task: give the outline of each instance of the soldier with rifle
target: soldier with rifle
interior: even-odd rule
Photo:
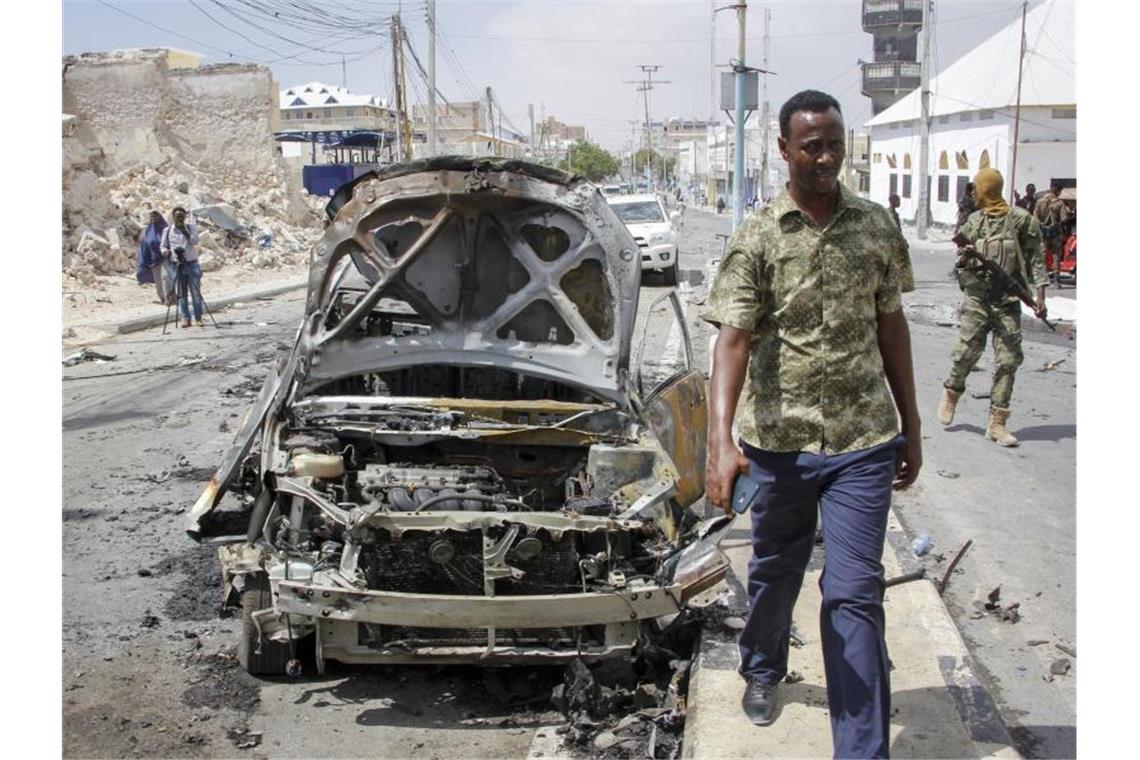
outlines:
[[[1023,209],[1007,205],[1002,198],[1003,178],[997,170],[986,168],[979,171],[973,183],[977,210],[970,215],[953,239],[960,248],[955,271],[964,296],[960,312],[960,331],[958,344],[953,353],[949,377],[945,380],[938,411],[939,423],[949,425],[953,420],[957,403],[965,389],[966,379],[984,350],[987,337],[992,333],[995,365],[985,437],[1004,447],[1016,446],[1019,442],[1007,429],[1015,372],[1022,362],[1020,309],[1022,301],[1048,325],[1044,291],[1048,280],[1044,265],[1040,225],[1032,215]]]

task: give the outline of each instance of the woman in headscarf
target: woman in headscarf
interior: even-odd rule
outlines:
[[[160,304],[168,304],[168,295],[171,291],[170,284],[171,280],[166,271],[166,262],[160,251],[160,242],[163,230],[168,226],[160,211],[154,210],[150,212],[148,226],[140,233],[137,259],[136,276],[139,284],[154,283]]]

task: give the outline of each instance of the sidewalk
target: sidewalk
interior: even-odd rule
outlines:
[[[87,343],[102,337],[133,332],[160,325],[167,319],[168,311],[167,307],[152,303],[145,306],[124,310],[120,312],[102,315],[96,319],[76,322],[69,326],[77,337],[73,340],[65,339],[64,344],[69,345]],[[237,303],[272,297],[285,293],[306,288],[308,275],[304,275],[235,289],[221,296],[210,296],[206,303],[215,317],[225,309]],[[170,308],[169,313],[172,324],[178,316],[176,308]]]
[[[891,753],[893,757],[993,757],[1014,758],[1019,757],[990,697],[974,675],[968,651],[930,579],[893,586],[886,591],[887,642],[892,663]],[[803,675],[803,682],[781,685],[781,704],[775,724],[763,728],[750,725],[739,706],[744,683],[736,671],[740,660],[734,636],[704,632],[691,677],[683,757],[688,758],[832,757],[832,743],[819,634],[819,563],[816,555],[807,574],[794,614],[794,629],[805,644],[792,648],[789,667]],[[751,552],[750,535],[744,518],[740,518],[720,545],[732,562],[727,582],[732,608],[747,609],[747,595],[743,585]],[[892,512],[883,562],[888,579],[918,567],[911,561],[908,565],[905,533]]]

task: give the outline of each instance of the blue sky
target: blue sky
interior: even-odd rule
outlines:
[[[639,2],[613,0],[437,1],[437,17],[443,37],[437,49],[437,86],[448,100],[468,100],[492,86],[510,121],[526,133],[528,103],[569,123],[586,124],[593,139],[615,148],[630,137],[630,120],[644,119],[642,99],[627,81],[642,78],[638,64],[662,64],[655,78],[670,82],[656,86],[651,95],[652,117],[707,117],[710,109],[710,1],[702,0]],[[343,54],[348,85],[352,91],[387,96],[391,93],[391,52],[386,18],[399,10],[417,54],[427,66],[426,17],[424,0],[397,2],[342,1],[301,3],[330,13],[327,27],[304,22],[304,30],[268,18],[263,12],[288,9],[288,0],[64,0],[63,5],[63,53],[73,53],[129,47],[172,46],[205,53],[207,62],[252,61],[267,63],[283,86],[315,80],[341,84]],[[871,58],[871,37],[860,28],[861,3],[856,0],[787,1],[749,4],[747,24],[747,62],[759,66],[762,49],[764,7],[771,9],[771,27],[769,97],[776,106],[794,92],[811,86],[838,96],[850,125],[857,126],[871,116],[869,100],[860,94],[858,60]],[[974,2],[939,0],[935,40],[936,68],[945,66],[1020,13],[1018,0]],[[736,14],[730,11],[717,14],[717,63],[726,63],[736,50]],[[412,83],[412,102],[420,102],[425,86]]]

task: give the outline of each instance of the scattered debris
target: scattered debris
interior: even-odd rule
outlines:
[[[1032,639],[1027,641],[1027,645],[1033,647],[1043,645],[1050,642],[1046,639]]]
[[[951,575],[964,555],[972,545],[972,539],[968,539],[957,553],[949,565],[938,585],[938,594],[942,596],[948,584]]]
[[[1056,676],[1065,675],[1071,670],[1071,661],[1067,658],[1060,658],[1053,661],[1050,667],[1050,674]]]
[[[920,569],[897,576],[886,580],[885,586],[890,587],[923,579],[925,576],[925,567]]]
[[[1056,648],[1066,654],[1075,659],[1077,655],[1075,646],[1069,645],[1058,641],[1055,645]]]
[[[116,360],[115,356],[108,355],[97,352],[89,348],[85,348],[70,355],[63,360],[63,366],[68,367],[77,365],[81,363],[92,361],[99,363],[103,363]]]
[[[971,397],[975,399],[989,399],[991,395],[989,392],[975,392],[971,393]]]
[[[141,577],[152,577],[153,573],[150,569],[144,568],[139,568],[137,571],[137,575]]]
[[[789,670],[784,679],[784,683],[792,684],[800,682],[804,680],[804,676],[799,671],[793,670]]]
[[[1040,372],[1044,372],[1051,371],[1055,369],[1061,364],[1065,362],[1064,358],[1058,360],[1047,362],[1034,371]]]
[[[1004,605],[1000,601],[1000,594],[1001,588],[999,585],[987,594],[987,602],[974,601],[975,607],[998,618],[1002,622],[1008,622],[1015,625],[1022,618],[1019,611],[1020,603],[1014,602]]]
[[[148,609],[145,612],[140,624],[142,628],[150,629],[157,628],[160,624],[161,620]]]
[[[239,749],[247,749],[259,746],[262,740],[262,732],[258,731],[252,731],[247,727],[228,731],[227,736],[234,744]]]
[[[957,479],[960,477],[960,473],[944,470],[938,470],[937,473],[941,477],[949,479]]]

